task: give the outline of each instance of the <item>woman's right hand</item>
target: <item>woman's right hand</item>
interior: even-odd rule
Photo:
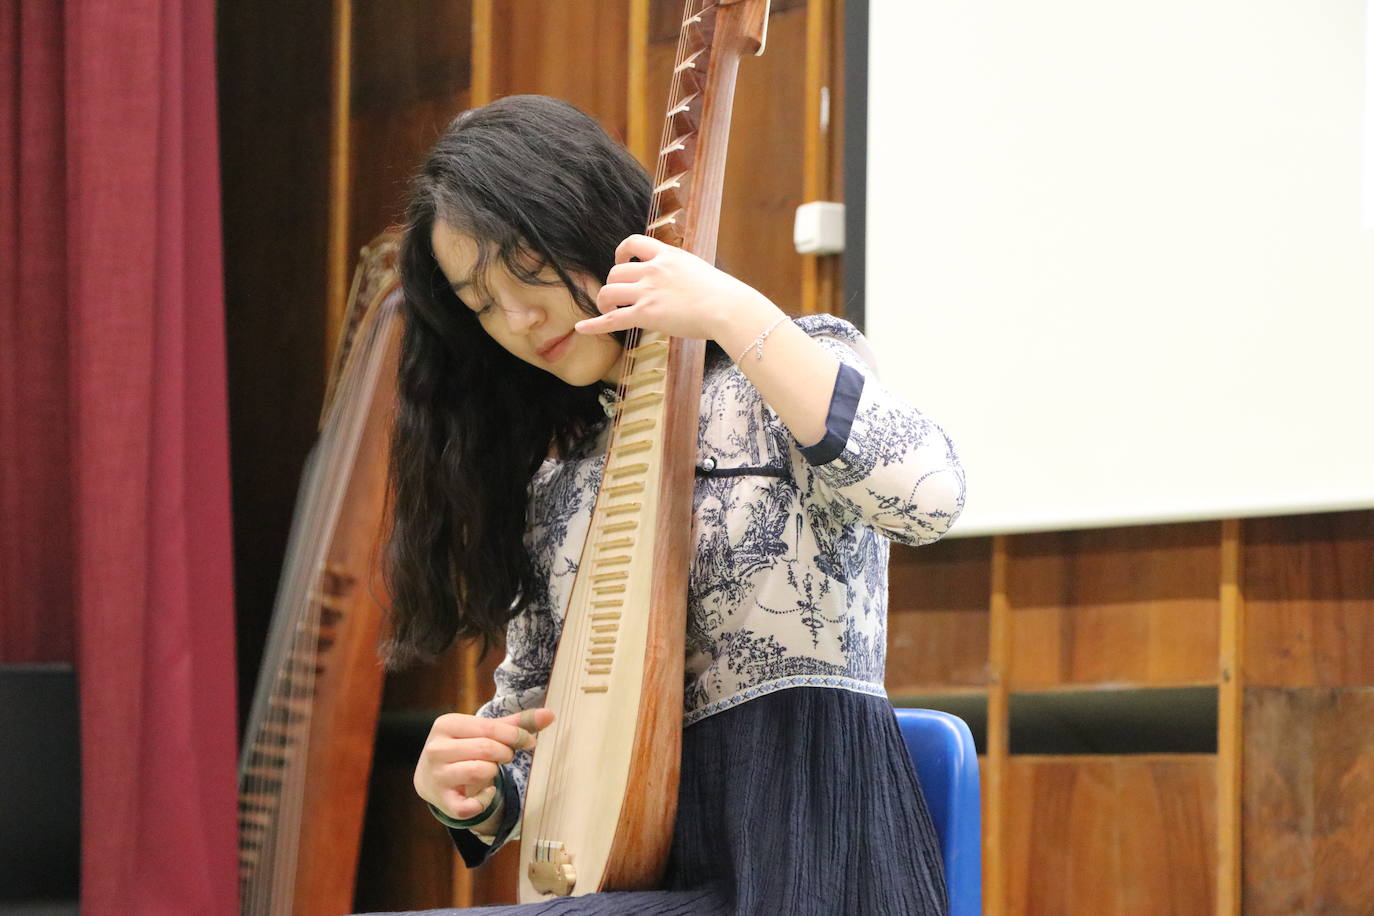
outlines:
[[[435,720],[415,770],[413,784],[420,797],[451,817],[462,820],[473,817],[487,808],[495,793],[494,780],[500,764],[510,762],[517,750],[532,750],[536,743],[536,734],[553,722],[554,714],[548,709],[538,708],[495,719],[455,713],[442,715]]]

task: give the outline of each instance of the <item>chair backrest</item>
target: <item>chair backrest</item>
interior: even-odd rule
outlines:
[[[977,916],[982,913],[981,814],[978,761],[971,733],[963,720],[948,713],[923,709],[895,709],[903,737],[916,769],[941,845],[950,905],[950,916]]]

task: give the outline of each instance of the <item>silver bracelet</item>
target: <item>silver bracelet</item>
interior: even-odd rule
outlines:
[[[761,360],[762,358],[764,342],[774,329],[784,322],[788,320],[788,316],[784,315],[775,321],[746,348],[737,362],[744,359],[747,356],[751,349],[755,351],[756,359]]]

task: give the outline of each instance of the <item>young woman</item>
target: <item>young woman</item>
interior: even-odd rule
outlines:
[[[522,912],[654,913],[935,914],[946,908],[937,838],[883,687],[889,539],[918,546],[945,534],[964,504],[964,473],[941,428],[880,385],[865,341],[850,324],[827,315],[791,320],[762,294],[692,255],[642,235],[650,202],[650,177],[591,119],[556,99],[508,97],[458,117],[434,147],[413,189],[401,259],[406,307],[392,471],[397,503],[387,562],[394,607],[392,662],[431,658],[458,637],[506,638],[494,698],[473,715],[449,714],[437,719],[415,772],[415,787],[473,867],[513,837],[537,733],[553,720],[542,706],[564,611],[599,485],[625,329],[638,327],[710,341],[702,398],[689,594],[682,774],[675,835],[663,891],[601,894],[512,908]],[[939,358],[935,347],[914,341],[912,358]]]

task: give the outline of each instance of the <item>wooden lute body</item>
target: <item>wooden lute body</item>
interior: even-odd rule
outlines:
[[[704,342],[635,332],[627,343],[628,357],[601,485],[563,625],[545,703],[557,718],[540,736],[525,797],[521,830],[520,901],[531,902],[562,895],[656,887],[666,864],[676,812],[681,746],[687,587]],[[763,52],[769,0],[687,0],[656,172],[654,198],[647,233],[713,262],[735,79],[740,57]]]

